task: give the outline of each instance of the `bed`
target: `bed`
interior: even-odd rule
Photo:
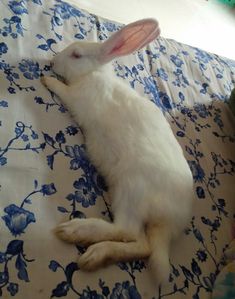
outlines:
[[[0,203],[0,298],[36,299],[57,298],[108,299],[163,299],[205,299],[210,298],[216,276],[223,266],[223,254],[232,239],[231,228],[234,220],[235,154],[235,119],[227,103],[235,82],[235,62],[174,41],[161,37],[142,50],[113,62],[113,72],[129,85],[158,106],[162,110],[182,148],[193,175],[195,196],[193,210],[193,217],[178,240],[173,244],[170,257],[171,271],[167,285],[159,288],[152,282],[145,261],[115,264],[92,273],[81,272],[76,263],[76,257],[84,252],[84,248],[63,243],[54,236],[53,229],[59,223],[73,218],[100,217],[112,221],[112,212],[107,197],[107,185],[86,156],[82,131],[58,98],[44,87],[39,80],[42,75],[51,75],[50,62],[53,55],[75,40],[103,41],[123,25],[96,16],[60,0],[1,0],[0,6]]]

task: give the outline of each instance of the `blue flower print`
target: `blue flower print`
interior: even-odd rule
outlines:
[[[62,26],[64,20],[75,19],[76,24],[72,25],[78,29],[76,30],[80,33],[75,34],[74,38],[84,39],[84,36],[88,35],[86,34],[91,31],[93,27],[95,22],[95,19],[92,15],[89,19],[91,26],[89,30],[85,29],[83,25],[85,24],[81,21],[81,18],[86,17],[83,12],[67,3],[59,0],[57,2],[51,10],[54,14],[47,14],[51,16],[51,23],[52,27],[51,29],[55,34],[56,37],[61,41],[63,37],[54,30],[58,26]]]
[[[6,272],[0,272],[0,284],[3,284],[7,282],[8,278],[8,273]]]
[[[24,131],[24,127],[20,126],[16,126],[15,128],[15,132],[17,137],[20,136],[21,136],[21,135]]]
[[[7,53],[8,49],[7,45],[3,42],[1,42],[0,45],[0,55]]]
[[[80,161],[79,150],[79,146],[77,145],[73,146],[75,147],[71,146],[66,146],[65,148],[67,155],[71,158],[73,159],[70,162],[70,169],[76,170],[80,168]]]
[[[201,262],[205,262],[207,259],[207,252],[206,254],[205,250],[199,249],[196,254],[199,261]]]
[[[184,63],[183,62],[178,56],[172,55],[171,54],[170,59],[176,66],[180,68]]]
[[[1,29],[0,28],[0,32],[4,37],[9,36],[10,36],[14,39],[18,37],[18,35],[19,33],[22,37],[23,35],[23,31],[27,30],[24,28],[23,27],[21,23],[21,18],[17,16],[13,16],[9,19],[5,18],[2,20],[4,21],[6,25]]]
[[[65,20],[70,18],[71,14],[72,14],[71,11],[72,7],[68,4],[63,2],[59,3],[61,4],[55,5],[55,9],[56,13],[60,15],[61,18]]]
[[[88,182],[92,187],[96,193],[96,194],[101,195],[103,194],[103,191],[108,191],[108,187],[103,177],[99,174],[97,172],[95,168],[96,167],[91,167],[90,170],[90,176],[86,175],[86,178]]]
[[[45,51],[51,50],[55,55],[57,53],[52,49],[52,45],[57,43],[56,42],[54,39],[48,38],[50,39],[45,39],[42,35],[38,34],[37,33],[36,37],[41,40],[44,40],[45,43],[41,44],[36,48],[38,48]],[[48,67],[44,67],[45,72],[47,69],[48,71]]]
[[[58,268],[59,266],[60,268],[60,264],[54,260],[52,260],[49,265],[49,269],[50,269],[54,272],[56,272]]]
[[[20,235],[20,234],[24,233],[24,229],[32,222],[36,222],[34,214],[28,211],[23,208],[19,207],[14,204],[11,204],[4,209],[4,212],[8,215],[4,215],[2,218],[5,222],[6,225],[14,236]]]
[[[9,93],[14,94],[16,93],[14,88],[13,87],[9,87],[8,89]]]
[[[70,17],[70,13],[67,8],[68,7],[64,2],[63,4],[57,7],[56,11],[60,16],[63,20],[69,19]]]
[[[32,259],[30,260],[26,258],[26,255],[24,251],[24,241],[14,239],[8,243],[5,251],[0,253],[1,256],[4,256],[4,260],[1,261],[3,271],[0,271],[0,297],[9,298],[9,294],[7,295],[3,294],[4,287],[9,292],[11,296],[15,296],[18,292],[19,288],[17,283],[12,282],[12,278],[16,279],[17,278],[22,281],[29,282],[29,278],[27,268],[27,263],[35,261]],[[13,273],[15,265],[16,272],[14,275]]]
[[[72,160],[70,162],[70,169],[76,170],[80,168],[81,168],[86,172],[89,167],[90,163],[88,160],[85,150],[85,146],[83,146],[75,145],[74,147],[70,146],[66,146],[65,148],[66,152],[71,159],[72,157]]]
[[[120,283],[116,283],[114,288],[111,294],[110,299],[128,298],[129,299],[141,299],[141,297],[138,291],[134,285],[130,285],[130,282],[126,281],[127,282]]]
[[[0,107],[7,108],[8,106],[8,102],[4,100],[3,100],[1,101],[0,102]]]
[[[25,142],[29,141],[29,137],[25,134],[24,133],[21,137],[24,142]]]
[[[21,63],[19,63],[19,68],[22,73],[23,73],[24,77],[30,80],[37,79],[40,77],[41,71],[39,67],[39,66],[38,62],[35,62],[31,60],[27,59],[23,59]]]
[[[78,133],[78,129],[76,127],[72,126],[68,126],[66,129],[66,134],[70,135],[71,136],[72,135],[73,136],[77,134]]]
[[[162,108],[164,108],[164,110],[170,110],[172,109],[171,102],[171,101],[168,95],[164,92],[159,92],[159,94],[160,100],[162,104]]]
[[[7,164],[7,158],[5,157],[0,157],[0,166],[5,166],[3,165]]]
[[[78,267],[77,263],[71,262],[73,263],[69,263],[66,267],[64,267],[58,262],[54,260],[52,260],[49,265],[49,269],[55,272],[59,269],[63,271],[66,277],[66,279],[58,284],[57,284],[56,288],[52,290],[52,293],[51,298],[56,297],[61,297],[66,296],[69,290],[71,290],[77,294],[78,295],[79,294],[79,298],[83,298],[81,296],[78,292],[77,293],[72,283],[72,279],[73,275],[77,270],[78,272]]]
[[[193,177],[194,181],[197,182],[202,182],[205,176],[204,170],[201,167],[196,161],[188,161]]]
[[[216,114],[214,118],[214,122],[222,129],[224,126],[222,119],[221,121],[221,116],[218,114]]]
[[[32,196],[36,194],[40,193],[44,196],[48,196],[52,195],[57,192],[57,191],[53,183],[49,184],[45,184],[41,186],[41,188],[37,190],[38,186],[38,183],[36,179],[34,182],[34,186],[35,190],[29,193],[23,200],[20,206],[16,206],[15,204],[12,204],[8,206],[3,211],[7,214],[2,217],[3,221],[4,219],[5,224],[13,235],[16,236],[21,234],[24,233],[25,228],[31,223],[36,221],[34,214],[24,208],[24,205],[28,204],[32,204]]]
[[[6,260],[6,254],[1,252],[0,253],[0,263],[4,263]]]
[[[188,80],[183,73],[181,68],[177,68],[173,73],[175,75],[176,79],[176,80],[172,82],[173,84],[174,85],[179,87],[183,86],[182,87],[186,88],[187,85],[189,85],[189,81]]]
[[[42,97],[36,96],[34,99],[36,103],[40,105],[44,105],[46,108],[46,112],[48,111],[50,107],[54,107],[52,106],[58,107],[58,110],[62,113],[66,112],[67,111],[65,107],[55,98],[55,94],[51,93],[51,101],[44,100]]]
[[[42,185],[42,190],[41,190],[43,194],[43,196],[48,195],[52,195],[56,193],[57,191],[54,184],[52,183],[47,185]]]
[[[179,137],[184,137],[185,135],[186,134],[182,131],[177,131],[176,135]]]
[[[31,137],[35,140],[39,138],[37,133],[34,131],[32,131]]]
[[[44,104],[44,102],[42,98],[43,97],[40,97],[36,96],[35,98],[35,102],[39,104]]]
[[[42,5],[42,0],[32,0],[35,4]]]
[[[161,78],[162,80],[167,81],[168,80],[168,76],[164,69],[162,68],[156,70],[158,71],[156,72],[157,76]]]
[[[14,13],[18,15],[21,15],[25,13],[26,14],[28,14],[28,12],[26,8],[24,6],[24,1],[9,1],[9,4],[8,5],[13,12]]]
[[[64,144],[66,141],[64,134],[62,131],[60,131],[56,134],[55,139],[59,144]]]
[[[79,180],[74,182],[74,188],[78,190],[75,191],[75,197],[77,202],[82,203],[82,206],[86,208],[90,206],[95,204],[96,200],[96,194],[90,190],[90,189],[84,178],[80,178]]]
[[[209,116],[209,114],[210,114],[208,110],[204,104],[198,104],[194,106],[195,111],[196,111],[201,118],[205,118]]]
[[[52,294],[51,298],[54,297],[62,297],[66,296],[70,288],[69,284],[67,283],[69,282],[63,281],[57,285],[56,290],[55,288],[52,292]]]
[[[20,78],[18,73],[16,72],[15,71],[16,67],[11,65],[10,64],[5,62],[5,60],[1,60],[3,61],[0,61],[0,70],[4,71],[5,77],[8,81],[8,85],[9,84],[11,85],[7,88],[9,92],[9,93],[14,94],[16,93],[16,88],[21,91],[23,90],[28,92],[29,91],[35,91],[35,88],[32,86],[25,86],[25,87],[18,84],[17,80]]]
[[[143,71],[144,70],[144,66],[142,64],[138,64],[137,67],[138,70]],[[142,53],[139,53],[139,57],[141,54]]]
[[[82,294],[81,295],[80,299],[103,299],[105,298],[101,295],[96,292],[98,291],[88,289],[87,290],[83,290]]]
[[[18,284],[14,283],[9,283],[8,287],[7,288],[7,289],[9,292],[11,296],[15,296],[18,292]]]
[[[206,94],[208,89],[209,85],[208,83],[204,83],[200,86],[202,86],[202,90],[201,88],[200,93],[205,94]]]
[[[104,283],[106,282],[101,279],[99,279],[99,287],[101,288],[103,296],[104,295],[107,299],[108,297],[108,296],[110,293],[109,287]]]
[[[197,186],[196,191],[198,198],[203,199],[201,198],[205,198],[205,193],[204,189],[200,186]]]
[[[117,31],[120,27],[121,26],[117,26],[115,23],[109,22],[104,22],[103,24],[106,29],[111,32]]]
[[[195,57],[202,62],[206,64],[212,60],[213,60],[213,57],[209,54],[197,48],[194,48],[196,52],[195,55],[196,53]]]
[[[147,94],[151,94],[153,98],[154,103],[158,105],[159,105],[159,96],[157,87],[156,82],[152,77],[144,77],[143,83],[144,85],[144,92]]]

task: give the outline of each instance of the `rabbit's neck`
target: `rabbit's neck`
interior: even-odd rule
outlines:
[[[72,99],[71,103],[72,107],[72,111],[77,117],[77,121],[85,127],[90,127],[91,123],[95,123],[101,118],[102,118],[106,110],[112,103],[114,101],[113,96],[113,90],[115,86],[116,77],[112,68],[107,68],[103,69],[98,69],[86,75],[79,77],[76,82],[69,84],[70,88],[70,96]]]
[[[107,78],[108,81],[111,75],[112,76],[114,75],[114,71],[113,67],[111,63],[107,63],[109,64],[100,65],[93,69],[93,70],[86,73],[81,74],[83,75],[74,76],[74,75],[68,78],[67,79],[67,83],[70,85],[75,85],[82,81],[87,80],[89,81],[94,75],[98,74],[102,76]]]

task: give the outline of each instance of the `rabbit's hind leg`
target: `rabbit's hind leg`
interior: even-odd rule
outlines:
[[[110,223],[104,220],[96,218],[89,218],[87,219],[74,219],[70,221],[60,224],[55,230],[56,235],[61,239],[70,243],[76,243],[81,244],[86,246],[95,243],[105,241],[120,241],[122,242],[135,240],[135,236],[132,234],[127,232],[122,228],[121,228],[114,223]]]
[[[87,271],[91,271],[111,263],[120,262],[125,262],[140,259],[148,258],[151,253],[150,247],[146,237],[139,237],[136,241],[124,242],[106,241],[91,245],[84,254],[80,256],[78,260],[78,264],[80,268]]]

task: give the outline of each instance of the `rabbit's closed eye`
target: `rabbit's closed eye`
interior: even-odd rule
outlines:
[[[71,55],[71,58],[78,59],[82,57],[82,55],[76,51],[73,51]]]

